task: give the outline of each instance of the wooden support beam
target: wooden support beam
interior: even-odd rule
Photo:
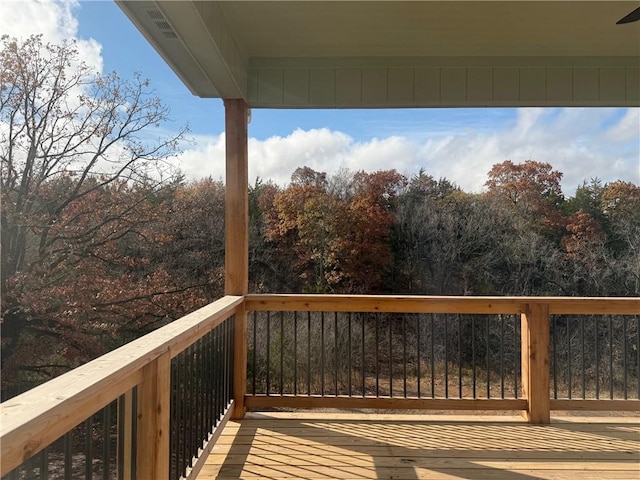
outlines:
[[[226,161],[226,198],[225,221],[225,292],[229,295],[245,295],[248,291],[248,107],[243,99],[228,99],[224,101],[225,109]],[[234,419],[242,418],[245,412],[244,399],[246,391],[246,369],[247,347],[246,342],[247,318],[244,308],[239,308],[235,316],[234,349]]]
[[[524,415],[530,423],[539,424],[550,424],[550,392],[549,387],[550,381],[549,336],[549,304],[529,304],[521,317],[522,355],[522,378],[523,392],[528,401],[528,407]]]
[[[137,418],[137,438],[136,477],[143,479],[154,479],[169,478],[170,448],[169,440],[170,420],[170,369],[171,359],[168,351],[143,368],[143,381],[138,387]]]
[[[226,165],[225,252],[225,294],[230,295],[245,295],[248,291],[248,120],[248,108],[243,99],[228,99],[224,101],[225,109]]]

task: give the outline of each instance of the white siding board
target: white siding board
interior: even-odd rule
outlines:
[[[273,68],[268,68],[266,69],[261,69],[259,73],[258,96],[259,101],[270,104],[283,104],[283,78],[284,74],[283,69]]]
[[[626,74],[626,84],[627,100],[635,102],[640,102],[640,67],[628,67]]]
[[[388,74],[387,69],[381,68],[368,68],[362,70],[362,100],[364,104],[383,105],[387,103],[387,90]]]
[[[447,67],[441,69],[441,100],[445,103],[463,103],[467,98],[467,69],[462,67]]]
[[[415,98],[418,103],[435,104],[440,101],[440,87],[441,83],[440,68],[417,68],[415,71]]]
[[[490,102],[493,98],[493,68],[480,67],[482,68],[467,68],[467,99],[470,101]]]
[[[336,72],[336,101],[338,105],[351,106],[357,106],[362,104],[362,69],[338,69]]]
[[[309,102],[309,69],[287,69],[284,73],[284,104],[292,106],[303,106]]]
[[[248,69],[247,90],[247,99],[250,104],[255,103],[259,103],[258,95],[259,73],[259,69]]]
[[[411,104],[414,100],[414,68],[390,68],[388,71],[388,94],[387,96],[390,103],[397,104]]]
[[[493,72],[493,100],[499,102],[516,101],[520,98],[519,69],[507,67],[505,68],[495,68]]]
[[[599,69],[599,99],[605,101],[624,101],[626,97],[626,71],[624,68],[616,67],[607,67]]]
[[[569,68],[548,68],[546,71],[546,100],[553,101],[568,101],[572,100],[573,96],[572,92],[573,88],[573,69]]]
[[[475,106],[630,106],[639,104],[640,90],[639,67],[467,67],[402,67],[380,68],[371,67],[355,68],[307,68],[295,66],[286,68],[256,67],[249,69],[247,92],[251,107],[343,107],[422,107]]]
[[[520,100],[526,103],[529,102],[538,102],[546,99],[546,73],[544,68],[537,68],[539,67],[529,68],[520,68],[519,84]]]
[[[599,80],[599,68],[573,68],[573,99],[579,101],[593,101],[598,100],[600,95]]]
[[[336,102],[336,97],[335,93],[336,89],[336,71],[332,68],[328,68],[324,69],[310,69],[309,91],[310,103],[314,106],[333,106]]]

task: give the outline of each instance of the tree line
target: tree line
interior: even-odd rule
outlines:
[[[38,35],[21,42],[3,36],[0,52],[0,88],[2,375],[3,398],[70,369],[173,320],[223,295],[225,184],[210,178],[189,182],[168,161],[179,151],[186,128],[171,136],[153,133],[169,119],[169,111],[141,76],[125,81],[116,74],[97,75],[79,60],[74,44],[46,45]],[[248,187],[250,287],[251,292],[380,293],[470,295],[521,295],[638,296],[640,291],[640,187],[628,182],[585,181],[569,198],[561,190],[562,173],[545,163],[532,160],[518,164],[505,160],[491,168],[484,193],[467,193],[445,178],[436,179],[423,170],[409,177],[392,170],[372,172],[342,170],[331,176],[304,166],[295,170],[286,187],[259,178]]]

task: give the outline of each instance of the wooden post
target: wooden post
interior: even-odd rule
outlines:
[[[225,246],[225,294],[230,295],[246,295],[248,291],[248,107],[243,99],[225,99],[226,173]],[[246,391],[246,368],[247,348],[246,341],[247,321],[246,312],[239,308],[235,316],[233,385],[234,405],[233,419],[243,418],[245,412],[244,399]]]
[[[171,379],[170,374],[171,358],[168,351],[142,369],[143,381],[138,387],[137,418],[137,436],[136,477],[143,479],[152,479],[169,478],[170,452],[170,441],[169,437],[170,425],[170,399]]]
[[[528,400],[528,409],[524,415],[531,424],[550,424],[550,373],[549,344],[549,304],[527,304],[526,312],[521,315],[522,359],[522,381],[523,393]]]

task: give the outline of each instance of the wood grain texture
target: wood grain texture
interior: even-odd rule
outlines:
[[[529,422],[537,424],[545,424],[550,422],[550,400],[549,393],[550,379],[549,330],[549,304],[529,304],[526,312],[522,314],[522,328],[523,374],[522,381],[526,386],[526,396],[528,400],[528,408],[525,412]]]
[[[31,390],[0,404],[0,436],[1,450],[0,475],[4,475],[112,401],[143,381],[142,369],[168,351],[172,358],[234,313],[237,307],[242,304],[242,297],[227,296],[159,329]]]
[[[136,428],[137,434],[137,444],[136,477],[143,479],[160,479],[169,477],[169,441],[170,419],[171,359],[169,352],[167,352],[143,368],[143,381],[138,387],[137,422]]]
[[[527,410],[527,399],[461,399],[401,398],[332,396],[284,396],[246,395],[244,404],[249,408],[318,408],[355,409],[409,409],[442,410]]]
[[[248,108],[243,99],[228,99],[224,101],[225,113],[226,160],[225,217],[225,294],[230,295],[245,295],[248,290]]]
[[[550,297],[472,297],[427,296],[321,295],[273,294],[269,295],[250,294],[245,297],[247,311],[289,311],[366,312],[427,313],[507,314],[521,314],[526,312],[527,305],[544,304],[549,306],[549,314],[606,314],[635,315],[640,314],[640,297],[612,298]]]
[[[260,414],[256,417],[228,423],[197,479],[292,478],[303,479],[326,478],[357,479],[379,478],[410,479],[444,479],[463,478],[484,479],[507,478],[568,479],[636,479],[640,466],[640,418],[625,419],[619,423],[613,418],[580,418],[581,424],[571,417],[555,418],[550,425],[532,425],[524,422],[484,416],[478,422],[469,416],[370,415],[321,413],[317,412],[289,414],[278,412]]]

